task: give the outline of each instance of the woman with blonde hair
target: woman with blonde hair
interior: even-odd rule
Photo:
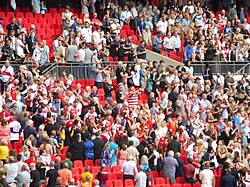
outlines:
[[[0,160],[1,160],[5,163],[6,160],[9,154],[9,152],[8,143],[6,139],[1,139],[0,146]]]
[[[19,154],[22,156],[23,160],[24,161],[30,158],[30,152],[27,145],[23,145],[22,148],[22,150]]]
[[[24,146],[25,144],[27,146],[29,150],[35,150],[36,149],[33,145],[35,139],[34,135],[30,135],[24,142]]]
[[[145,155],[144,154],[141,158],[140,163],[143,167],[143,172],[146,172],[149,167],[148,157]]]

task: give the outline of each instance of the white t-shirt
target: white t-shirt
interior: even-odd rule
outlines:
[[[19,140],[19,134],[21,127],[20,123],[17,121],[13,121],[9,123],[10,133],[10,140]]]
[[[91,28],[83,28],[81,31],[82,36],[84,36],[86,41],[86,43],[91,43],[92,39],[91,35],[92,37],[92,32]]]
[[[17,55],[21,57],[25,56],[24,55],[24,51],[23,47],[25,46],[21,40],[19,39],[17,39],[16,42],[16,47]]]
[[[33,51],[32,59],[35,61],[40,61],[41,59],[41,54],[42,52],[38,49],[40,48],[35,48],[34,53]]]
[[[166,21],[164,22],[160,20],[157,24],[157,26],[159,30],[160,31],[161,31],[163,35],[166,35],[167,30],[168,26],[168,22]]]
[[[209,169],[205,169],[200,172],[199,177],[202,182],[202,183],[201,187],[212,187],[212,183],[214,176],[213,172],[211,172],[213,171]]]
[[[7,69],[5,65],[4,65],[1,70],[2,77],[2,81],[5,82],[7,82],[12,75],[14,74],[14,70],[13,67],[9,66]]]
[[[4,167],[6,170],[7,171],[6,182],[9,183],[15,182],[15,178],[17,175],[18,171],[18,167],[17,163],[12,163],[10,164],[5,164]]]
[[[136,174],[135,181],[136,182],[135,186],[138,187],[146,187],[147,176],[146,175],[143,171],[140,171],[140,172]]]

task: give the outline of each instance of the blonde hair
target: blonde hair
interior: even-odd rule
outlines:
[[[24,145],[22,147],[22,151],[25,157],[26,156],[30,153],[29,152],[28,146]]]
[[[145,155],[142,156],[140,162],[141,160],[141,164],[148,164],[148,157]]]

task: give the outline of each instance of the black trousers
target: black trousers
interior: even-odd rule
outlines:
[[[135,180],[134,179],[134,175],[128,175],[124,174],[123,178],[124,180],[129,179]]]

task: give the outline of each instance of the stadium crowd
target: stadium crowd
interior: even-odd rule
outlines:
[[[249,115],[250,88],[248,75],[244,74],[237,83],[230,71],[223,75],[211,71],[210,63],[205,63],[203,78],[194,77],[192,63],[197,61],[210,60],[238,61],[248,59],[249,41],[249,26],[246,19],[247,14],[242,6],[238,9],[234,3],[227,14],[223,9],[216,17],[206,4],[194,3],[190,0],[184,5],[176,1],[162,1],[159,9],[147,1],[145,3],[107,2],[104,7],[96,6],[90,2],[82,0],[83,19],[75,17],[68,6],[62,14],[62,34],[57,36],[52,45],[48,46],[45,40],[39,41],[35,25],[31,24],[29,29],[22,28],[21,19],[12,18],[6,29],[0,26],[2,52],[1,59],[5,63],[1,69],[0,126],[0,185],[5,186],[80,186],[84,187],[95,186],[108,187],[117,186],[132,180],[127,186],[134,186],[133,181],[137,187],[160,186],[165,183],[169,184],[184,183],[213,187],[225,187],[248,186],[250,180],[248,176],[250,160],[249,134],[250,130]],[[41,67],[49,63],[76,63],[86,65],[86,73],[78,72],[81,77],[87,79],[74,80],[75,75],[64,71],[61,79],[56,79],[49,73],[41,75]],[[184,64],[176,67],[165,66],[165,62],[147,61],[146,50],[147,46],[152,46],[153,50],[160,53],[162,49],[168,52],[183,53]],[[127,26],[135,31],[141,40],[137,48],[132,41],[132,36],[125,37],[121,32]],[[32,1],[33,14],[46,14],[46,5]],[[19,68],[15,73],[11,61],[19,64]],[[108,66],[115,61],[118,61],[115,69]],[[54,55],[50,60],[51,50]],[[32,69],[27,68],[32,63]],[[156,35],[150,36],[155,31]]]

